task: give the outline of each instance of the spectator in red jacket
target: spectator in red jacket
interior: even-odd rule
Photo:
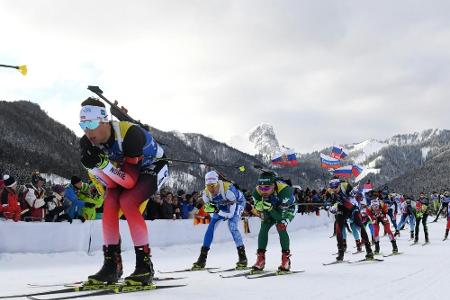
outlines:
[[[2,193],[2,200],[4,199],[8,200],[6,206],[3,206],[2,209],[3,215],[5,218],[14,220],[15,222],[20,221],[21,215],[21,209],[19,204],[18,197],[16,190],[17,186],[17,183],[13,177],[8,175],[4,175],[3,179],[4,189]]]

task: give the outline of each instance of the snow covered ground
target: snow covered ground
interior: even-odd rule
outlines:
[[[403,230],[398,242],[399,249],[404,255],[386,258],[382,263],[346,264],[323,266],[322,263],[335,260],[331,253],[336,252],[335,239],[328,238],[332,231],[331,225],[310,229],[301,229],[290,233],[293,269],[305,269],[306,273],[252,280],[243,278],[221,279],[218,275],[204,272],[179,273],[175,276],[187,276],[185,280],[166,282],[160,284],[187,283],[189,286],[175,289],[98,297],[97,299],[260,299],[323,299],[447,299],[448,273],[450,269],[450,241],[442,242],[444,230],[444,220],[440,222],[429,224],[431,244],[426,246],[410,246],[408,239],[409,232]],[[0,254],[0,285],[1,295],[47,290],[52,288],[29,288],[26,283],[37,283],[42,284],[83,280],[88,275],[97,271],[102,261],[102,254],[98,252],[91,256],[80,252],[49,254]],[[169,270],[189,267],[196,259],[201,245],[185,244],[176,246],[152,248],[155,270]],[[232,267],[237,259],[234,243],[230,242],[214,243],[209,255],[208,266]],[[276,232],[271,233],[268,249],[266,269],[275,269],[280,263],[280,248]],[[256,237],[246,238],[246,246],[250,262],[254,263],[257,244]],[[127,251],[123,254],[125,274],[130,273],[134,266],[134,252]],[[388,238],[384,237],[381,242],[381,249],[386,253],[392,250]],[[346,254],[346,259],[354,260],[362,258],[362,254],[356,255]],[[349,238],[349,250],[353,251],[354,240]],[[157,274],[155,276],[167,276],[167,274]]]

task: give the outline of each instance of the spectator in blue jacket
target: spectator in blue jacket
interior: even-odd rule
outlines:
[[[184,219],[189,219],[191,211],[194,209],[194,200],[191,194],[186,194],[182,201],[180,202],[181,218]]]
[[[83,183],[81,179],[76,176],[72,176],[70,185],[69,183],[65,188],[64,199],[64,204],[65,210],[68,216],[72,219],[80,218],[83,222],[82,209],[86,203],[78,198],[78,194],[83,187]]]

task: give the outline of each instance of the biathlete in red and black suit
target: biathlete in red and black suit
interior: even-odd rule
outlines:
[[[99,272],[88,277],[88,281],[94,284],[107,282],[112,283],[118,281],[122,274],[122,266],[119,230],[119,211],[122,210],[128,223],[135,248],[136,258],[136,267],[133,273],[124,279],[127,284],[148,284],[152,282],[154,272],[151,260],[147,227],[138,206],[155,193],[168,175],[167,164],[162,160],[157,160],[164,157],[164,151],[148,131],[141,127],[132,123],[123,121],[117,122],[109,121],[105,105],[99,100],[95,98],[88,98],[82,104],[80,115],[80,125],[86,134],[80,140],[82,164],[94,174],[96,178],[106,186],[102,223],[104,244],[104,263]]]

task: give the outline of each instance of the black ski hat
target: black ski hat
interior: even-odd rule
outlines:
[[[74,185],[82,181],[78,176],[72,176],[71,179],[71,184]]]
[[[6,187],[10,187],[15,186],[13,185],[17,183],[16,182],[14,178],[15,177],[13,177],[9,175],[4,175],[3,180],[4,186]]]

